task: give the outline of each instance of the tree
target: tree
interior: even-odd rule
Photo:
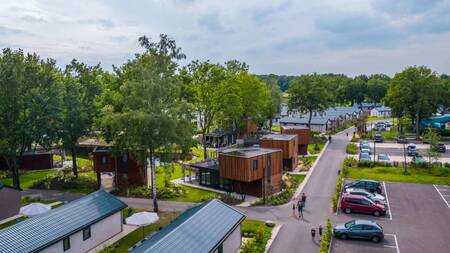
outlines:
[[[281,110],[282,94],[281,90],[276,82],[272,81],[267,83],[267,89],[269,90],[270,94],[270,98],[269,103],[267,107],[267,117],[269,120],[269,128],[271,132],[272,130],[273,119],[277,113],[278,114],[279,114]]]
[[[35,54],[24,54],[22,50],[14,51],[8,48],[3,50],[0,56],[0,154],[6,163],[7,167],[11,170],[13,179],[13,186],[20,188],[19,172],[18,171],[19,166],[17,158],[27,151],[33,151],[37,145],[48,146],[54,141],[56,122],[56,115],[58,104],[58,94],[55,61],[50,59],[42,60]]]
[[[290,88],[288,89],[289,99],[288,105],[291,110],[296,110],[301,113],[309,113],[308,126],[310,126],[312,118],[313,113],[321,113],[323,112],[332,105],[332,100],[331,95],[324,80],[324,78],[316,74],[310,75],[303,75],[296,79],[292,82]]]
[[[419,140],[420,136],[420,120],[430,116],[437,110],[440,101],[438,92],[439,88],[439,81],[437,75],[428,68],[424,66],[415,66],[407,68],[403,71],[395,75],[389,88],[385,100],[386,104],[391,107],[393,116],[400,117],[408,113],[414,121],[415,125],[416,139]]]
[[[367,99],[372,102],[376,103],[380,103],[381,101],[385,96],[387,92],[389,85],[389,80],[375,78],[371,78],[368,80],[367,87]]]
[[[202,140],[205,157],[205,160],[208,156],[206,145],[206,135],[210,130],[211,125],[216,121],[222,105],[223,97],[227,95],[223,91],[223,83],[226,77],[224,68],[217,64],[212,64],[207,61],[204,62],[194,61],[186,67],[182,73],[185,85],[186,94],[186,98],[194,107],[195,112],[199,119],[202,136]]]
[[[355,77],[345,88],[344,95],[347,101],[351,102],[352,105],[356,103],[356,104],[360,104],[364,101],[366,96],[367,96],[367,83],[366,78],[368,77],[363,76],[361,77]]]
[[[143,151],[150,162],[152,194],[154,211],[158,212],[158,207],[156,191],[155,168],[154,163],[155,151],[161,149],[169,149],[174,145],[186,146],[192,144],[193,127],[191,122],[192,118],[181,95],[181,79],[176,75],[177,67],[177,60],[184,59],[185,55],[181,53],[181,49],[177,47],[175,41],[161,34],[159,42],[152,42],[145,36],[139,38],[140,45],[145,49],[144,53],[136,55],[134,59],[129,61],[120,68],[115,68],[118,89],[114,92],[110,91],[111,99],[103,99],[109,102],[104,105],[99,121],[99,125],[107,140],[112,140],[117,149],[138,153]],[[144,173],[147,180],[147,168]],[[146,164],[146,159],[142,161]]]
[[[98,112],[95,103],[96,98],[101,94],[101,87],[99,79],[103,71],[99,65],[91,66],[79,62],[74,59],[70,64],[66,66],[62,80],[62,97],[60,113],[60,127],[59,134],[65,149],[70,150],[72,157],[72,167],[74,175],[78,176],[77,161],[77,143],[80,137],[87,135],[91,129],[94,118]]]
[[[426,130],[426,131],[422,136],[422,138],[424,142],[429,144],[429,146],[426,150],[426,153],[429,160],[429,167],[431,170],[432,164],[432,160],[437,161],[438,158],[440,154],[438,151],[438,146],[440,139],[440,137],[436,130],[430,128]]]

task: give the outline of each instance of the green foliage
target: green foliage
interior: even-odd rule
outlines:
[[[6,47],[0,54],[0,154],[6,162],[6,165],[11,172],[13,179],[13,185],[20,188],[18,166],[16,157],[27,151],[32,151],[39,145],[46,147],[50,146],[56,138],[58,103],[58,71],[55,65],[55,61],[51,59],[41,60],[37,54],[26,54],[21,50],[14,51]]]
[[[273,125],[271,129],[273,132],[277,132],[280,133],[281,131],[281,127],[279,125],[275,125],[274,126]]]
[[[425,152],[429,160],[429,161],[430,166],[433,161],[437,161],[440,155],[439,151],[438,150],[438,146],[440,139],[438,132],[434,129],[429,128],[426,131],[422,136],[422,138],[424,142],[429,144],[428,147]]]
[[[187,192],[186,191],[181,185],[176,184],[169,182],[171,183],[169,183],[163,187],[157,188],[157,194],[160,198],[165,199],[171,199],[173,198],[185,196]],[[128,188],[127,196],[129,197],[144,198],[152,198],[152,189],[148,187],[144,186],[133,186]]]
[[[332,96],[327,85],[327,79],[317,74],[313,74],[311,75],[303,75],[294,80],[288,90],[289,96],[289,107],[291,110],[295,110],[301,113],[309,114],[309,119],[308,124],[310,124],[311,118],[313,113],[322,113],[332,105]]]
[[[414,66],[407,68],[403,71],[395,75],[389,88],[385,100],[386,104],[391,108],[393,116],[400,117],[404,115],[408,115],[416,120],[416,139],[419,139],[420,132],[419,129],[419,123],[421,119],[431,116],[442,103],[441,96],[448,91],[443,91],[436,73],[432,72],[432,70],[424,66]]]
[[[348,172],[347,173],[347,168],[345,160],[344,159],[344,164],[338,176],[335,192],[332,198],[332,201],[333,211],[336,212],[338,207],[338,203],[342,189],[342,184],[343,178],[347,176]]]
[[[243,244],[240,252],[247,253],[261,253],[265,252],[265,248],[268,240],[270,239],[272,228],[264,224],[264,222],[253,220],[245,220],[242,224],[242,236],[248,238],[252,238]]]
[[[96,180],[91,177],[82,174],[78,177],[72,174],[70,170],[65,170],[61,169],[63,170],[58,170],[58,172],[47,176],[44,178],[34,182],[31,188],[40,189],[52,190],[67,191],[85,193],[91,193],[97,189],[97,184]]]
[[[299,160],[300,169],[301,171],[305,171],[309,170],[317,158],[317,156],[313,156],[301,157],[299,156],[298,160]]]
[[[346,149],[346,153],[349,154],[357,154],[358,150],[358,149],[357,145],[353,143],[349,143],[348,145],[347,143]]]
[[[327,222],[325,227],[324,228],[322,236],[320,242],[320,253],[328,253],[331,243],[332,231],[332,223],[330,219],[327,219]]]
[[[32,171],[21,173],[20,176],[21,188],[26,189],[31,187],[35,182],[43,179],[49,175],[53,174],[57,171],[53,169],[51,170],[46,170]],[[8,178],[0,179],[0,184],[11,185],[13,184],[13,180],[12,177],[6,177]]]
[[[304,179],[305,175],[300,175],[290,174],[292,175],[287,175],[283,177],[285,188],[279,193],[267,196],[265,201],[265,203],[263,198],[260,198],[256,201],[252,203],[253,206],[262,205],[274,205],[272,206],[284,204],[290,201],[293,195],[300,184]]]

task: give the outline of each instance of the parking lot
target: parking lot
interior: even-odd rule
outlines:
[[[335,216],[334,223],[343,223],[353,219],[365,219],[375,221],[381,225],[385,234],[385,238],[383,242],[379,243],[357,240],[343,240],[335,238],[333,240],[332,252],[397,252],[428,252],[445,253],[449,252],[450,246],[450,237],[448,232],[450,224],[450,186],[430,185],[399,183],[382,183],[384,189],[384,193],[387,198],[389,212],[383,217],[375,217],[370,215],[358,214],[350,214],[340,213]]]

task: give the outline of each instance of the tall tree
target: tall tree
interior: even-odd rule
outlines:
[[[177,69],[177,60],[184,59],[185,55],[181,53],[181,49],[177,47],[175,41],[164,35],[160,35],[160,41],[152,42],[145,36],[139,38],[140,45],[146,50],[141,54],[136,54],[135,58],[116,70],[118,90],[111,94],[112,99],[105,99],[107,103],[102,110],[102,116],[99,120],[99,125],[107,140],[112,140],[115,146],[123,151],[144,152],[150,161],[152,194],[154,211],[158,211],[156,188],[154,159],[156,150],[168,148],[176,144],[184,146],[192,144],[192,129],[191,116],[186,109],[186,103],[181,98],[181,79],[176,75]],[[143,172],[147,175],[147,169]]]
[[[385,96],[387,92],[389,85],[389,79],[382,78],[374,75],[370,77],[367,83],[367,99],[372,102],[376,103],[380,103],[381,101]]]
[[[206,145],[206,135],[210,130],[211,127],[216,120],[222,107],[222,103],[223,99],[227,94],[223,92],[223,83],[226,77],[224,68],[217,64],[212,64],[207,61],[205,62],[194,61],[186,67],[182,73],[185,85],[186,95],[186,99],[193,104],[195,113],[199,120],[202,136],[202,140],[205,158],[208,158],[208,155]]]
[[[269,102],[267,108],[267,117],[269,120],[269,127],[270,131],[271,131],[273,123],[273,119],[275,115],[280,113],[281,112],[282,92],[278,85],[275,81],[272,81],[267,83],[267,89],[268,89],[270,93],[270,97]]]
[[[37,145],[46,146],[50,145],[55,139],[53,138],[55,133],[58,92],[56,78],[57,71],[54,60],[42,60],[35,54],[24,54],[22,50],[14,51],[10,49],[4,49],[0,55],[0,156],[2,156],[12,173],[14,187],[20,188],[18,157],[27,151],[33,151]]]
[[[93,66],[88,66],[73,59],[70,64],[66,66],[62,80],[62,98],[60,118],[60,129],[59,134],[65,148],[71,152],[72,158],[72,167],[74,175],[78,176],[77,153],[77,143],[80,137],[88,134],[92,126],[94,118],[98,112],[95,103],[96,98],[101,94],[101,87],[99,79],[103,71],[99,65]]]
[[[420,136],[420,120],[433,114],[437,109],[440,102],[438,90],[439,90],[439,81],[435,72],[424,66],[415,66],[407,68],[403,71],[395,75],[389,88],[385,100],[386,104],[392,108],[393,116],[400,117],[407,113],[414,120],[415,124],[416,139],[419,140]]]
[[[332,98],[331,94],[328,89],[324,78],[317,74],[313,74],[309,75],[303,75],[293,81],[288,91],[289,95],[289,108],[292,110],[296,110],[301,113],[309,113],[308,126],[310,126],[312,118],[313,113],[321,113],[323,112],[332,105]]]
[[[351,102],[352,105],[356,103],[356,104],[360,104],[364,101],[366,96],[367,96],[367,80],[366,82],[367,77],[365,76],[358,76],[360,77],[355,77],[345,88],[345,92],[344,90],[346,100],[350,102]]]
[[[440,139],[440,137],[436,130],[430,128],[426,130],[426,131],[422,136],[423,141],[429,144],[429,146],[426,150],[426,152],[429,162],[429,171],[431,171],[432,163],[433,161],[437,161],[439,157],[440,153],[438,151],[438,146]]]

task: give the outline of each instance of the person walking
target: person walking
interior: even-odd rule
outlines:
[[[293,202],[293,203],[292,209],[293,213],[294,218],[296,216],[295,212],[296,208],[295,202]]]
[[[299,217],[300,218],[298,219],[303,218],[303,202],[299,202],[298,207]]]
[[[331,135],[330,136],[329,134],[328,139],[331,144]]]
[[[306,195],[307,194],[303,193],[302,192],[301,201],[303,204],[303,208],[307,207],[306,206],[305,203],[306,205]]]
[[[314,242],[316,230],[313,228],[312,227],[311,232],[312,239]]]
[[[320,224],[318,228],[319,236],[319,241],[321,239],[323,231],[323,228]]]

